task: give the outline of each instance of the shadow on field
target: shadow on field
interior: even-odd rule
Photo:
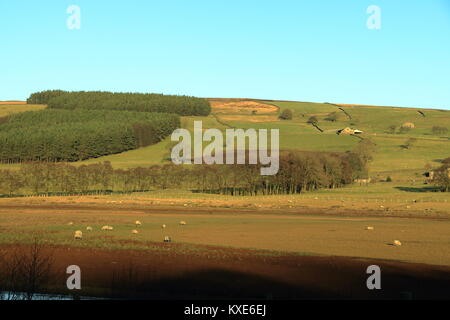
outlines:
[[[338,284],[333,281],[328,284],[319,278],[314,279],[314,283],[308,283],[302,284],[281,282],[271,278],[220,269],[203,271],[188,273],[178,277],[170,277],[152,281],[136,282],[132,290],[124,290],[129,289],[127,281],[124,288],[120,286],[113,288],[111,298],[176,300],[190,299],[197,300],[212,299],[244,299],[267,300],[306,300],[331,299],[450,299],[448,288],[450,284],[448,274],[444,273],[433,279],[423,276],[405,274],[399,269],[382,277],[382,290],[368,290],[366,286],[366,274],[351,274],[345,271],[336,273],[335,277],[342,277]],[[323,275],[325,279],[327,270],[323,270]]]
[[[427,187],[398,187],[400,186],[396,187],[395,188],[401,191],[410,192],[420,193],[431,192],[440,192],[440,188],[431,186]]]
[[[31,252],[32,261],[41,261],[40,268],[30,269],[39,271],[40,277],[25,278],[25,284],[35,283],[33,287],[6,286],[0,282],[0,290],[18,290],[29,294],[24,299],[31,299],[35,292],[64,295],[68,297],[95,297],[107,299],[199,300],[232,299],[281,300],[352,299],[450,299],[450,267],[406,263],[394,261],[341,257],[305,256],[285,254],[281,255],[258,255],[256,251],[240,249],[208,247],[208,251],[185,253],[175,250],[169,252],[138,250],[106,250],[57,246],[40,246],[38,252],[32,245],[0,246],[6,265],[21,266],[22,262],[13,257],[23,257],[23,253]],[[82,290],[69,291],[66,286],[66,268],[70,265],[78,265],[82,271]],[[381,290],[369,290],[366,283],[369,276],[366,272],[369,265],[378,265],[381,270]],[[51,252],[52,261],[51,266],[47,258]]]

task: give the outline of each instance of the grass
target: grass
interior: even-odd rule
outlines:
[[[224,214],[220,213],[200,214],[189,212],[167,213],[148,213],[136,211],[119,212],[113,209],[109,212],[100,212],[85,210],[69,210],[18,209],[0,212],[0,223],[2,230],[0,237],[0,244],[23,243],[31,242],[34,237],[38,236],[42,242],[57,245],[105,249],[127,249],[162,250],[153,243],[161,243],[165,235],[171,236],[177,246],[166,250],[180,250],[184,253],[188,250],[203,250],[190,245],[209,245],[307,254],[353,256],[399,260],[433,264],[450,265],[450,257],[445,253],[450,242],[450,221],[368,217],[364,218],[341,218],[337,217],[260,214]],[[400,239],[405,245],[398,249],[388,245],[395,239]],[[83,230],[83,240],[77,241],[72,238],[75,230]],[[140,220],[142,224],[137,235],[130,234],[132,229],[136,229],[134,220]],[[101,231],[100,227],[106,224],[114,226],[114,231]],[[367,225],[375,226],[375,231],[371,232],[364,230]],[[188,222],[187,226],[179,226],[180,219]],[[87,226],[93,227],[95,231],[89,232],[85,231]],[[167,224],[167,229],[161,229],[161,224]],[[68,222],[74,222],[69,227]]]

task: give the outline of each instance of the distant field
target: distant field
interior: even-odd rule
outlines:
[[[47,107],[44,105],[28,105],[23,103],[5,102],[0,102],[0,117],[4,117],[12,114],[17,113],[28,111],[35,111],[44,109]]]
[[[0,105],[25,105],[26,103],[26,101],[0,101]]]

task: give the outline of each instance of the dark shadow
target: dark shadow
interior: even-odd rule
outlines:
[[[440,192],[440,188],[438,187],[428,186],[426,187],[395,187],[396,189],[407,192],[423,193],[426,192]]]
[[[232,271],[221,269],[216,269],[186,273],[177,277],[169,277],[157,280],[145,280],[135,282],[132,289],[126,283],[124,287],[132,290],[123,290],[119,287],[112,291],[112,298],[139,299],[183,300],[238,299],[267,300],[286,300],[345,299],[401,299],[401,292],[411,292],[413,298],[428,299],[442,299],[449,296],[449,292],[445,288],[445,283],[450,284],[449,274],[445,272],[437,272],[422,275],[391,266],[383,275],[384,290],[369,291],[366,286],[367,275],[365,273],[366,266],[360,270],[362,274],[355,276],[354,268],[329,268],[321,266],[321,276],[317,274],[313,281],[305,280],[301,281],[283,282],[271,277]],[[299,268],[299,273],[303,272]]]
[[[134,260],[124,261],[128,253],[124,251],[109,253],[105,257],[92,252],[92,256],[96,255],[96,259],[88,259],[83,255],[83,261],[72,255],[70,259],[71,263],[78,265],[84,272],[83,280],[84,286],[80,292],[80,296],[96,296],[108,299],[196,300],[245,299],[270,300],[303,299],[402,299],[405,291],[414,299],[450,299],[450,271],[449,267],[406,263],[393,261],[357,258],[304,256],[266,256],[248,255],[243,251],[237,255],[230,255],[227,259],[215,258],[211,255],[193,257],[186,253],[175,258],[172,251],[173,247],[167,247],[171,251],[166,253],[158,252],[151,257],[158,259],[159,263],[149,264],[141,254],[140,262]],[[368,290],[366,283],[369,276],[366,272],[368,265],[379,265],[382,271],[383,290]],[[60,287],[60,294],[73,294],[63,287],[65,283],[58,278],[48,285],[55,288]],[[65,266],[67,252],[64,249],[61,263]],[[111,264],[111,259],[118,262],[115,266]],[[99,259],[103,261],[99,265],[95,264]],[[65,267],[60,269],[61,274],[65,271]],[[110,262],[104,265],[104,261]]]

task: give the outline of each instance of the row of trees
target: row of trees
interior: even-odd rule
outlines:
[[[99,157],[105,155],[117,153],[157,143],[170,134],[180,126],[180,120],[178,115],[173,114],[99,110],[43,110],[16,114],[6,118],[0,126],[0,161],[4,163],[14,163],[30,161],[75,161]]]
[[[184,189],[208,193],[217,193],[231,195],[253,195],[294,194],[324,188],[337,188],[350,183],[364,172],[365,164],[363,159],[353,152],[343,153],[294,153],[290,152],[280,155],[280,170],[276,176],[261,176],[259,165],[205,165],[177,166],[172,164],[156,165],[147,168],[113,169],[109,162],[87,165],[75,166],[65,163],[40,162],[32,163],[23,163],[19,170],[0,170],[0,193],[8,195],[26,194],[55,193],[67,194],[78,193],[93,193],[132,192],[171,188]]]
[[[70,110],[77,109],[88,109],[125,110],[143,112],[153,112],[174,113],[185,116],[206,116],[210,114],[211,110],[210,103],[205,99],[195,97],[157,94],[123,93],[119,93],[95,91],[89,92],[84,91],[76,92],[68,92],[56,90],[34,93],[28,98],[28,103],[34,103],[47,104],[50,109],[66,109]]]

